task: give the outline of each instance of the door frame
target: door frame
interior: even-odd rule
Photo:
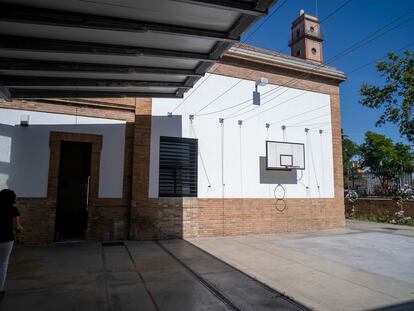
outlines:
[[[48,205],[51,209],[49,225],[54,227],[49,231],[56,232],[56,214],[57,206],[58,186],[60,162],[61,142],[63,141],[88,143],[92,144],[91,157],[90,181],[89,192],[89,203],[87,229],[85,233],[85,238],[88,239],[88,233],[90,226],[90,221],[91,209],[93,209],[98,199],[99,189],[99,182],[100,162],[103,138],[102,135],[88,134],[80,133],[60,132],[52,131],[50,134],[49,144],[50,152],[49,167],[48,186],[47,195]]]

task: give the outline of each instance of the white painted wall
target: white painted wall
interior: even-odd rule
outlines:
[[[103,135],[103,142],[100,165],[99,197],[110,197],[117,198],[122,197],[124,162],[125,122],[116,120],[84,117],[60,114],[45,113],[29,111],[6,109],[0,109],[0,189],[7,188],[14,189],[18,197],[47,197],[47,190],[49,163],[49,136],[51,131],[56,131]],[[27,113],[30,117],[30,125],[26,127],[20,127],[20,116]]]
[[[181,103],[184,99],[153,99],[153,116],[151,146],[150,185],[150,197],[158,197],[159,151],[159,135],[190,137],[198,138],[199,146],[205,165],[206,175],[199,156],[198,198],[234,198],[274,198],[274,189],[279,182],[286,188],[286,198],[334,198],[332,137],[331,130],[330,101],[329,95],[273,85],[258,88],[262,95],[262,105],[253,111],[234,118],[227,118],[231,114],[244,107],[240,113],[248,111],[254,106],[250,102],[225,111],[204,116],[200,114],[227,108],[252,98],[255,82],[245,80],[238,83],[240,79],[216,75],[207,75],[186,95],[185,102],[175,110],[173,119],[166,115]],[[306,159],[306,170],[295,172],[270,172],[260,167],[260,158],[265,156],[265,143],[266,139],[305,143]],[[223,171],[221,157],[221,128],[218,118],[224,118],[224,146]],[[231,87],[233,88],[198,114],[196,112]],[[196,135],[190,129],[189,114],[195,114],[193,124]],[[247,118],[267,109],[271,110],[250,119]],[[276,122],[267,130],[264,124]],[[311,129],[307,136],[304,130],[306,126]],[[287,126],[284,135],[281,128],[282,124]],[[243,120],[243,125],[239,128],[238,119]],[[222,186],[222,173],[225,186]],[[318,130],[323,129],[322,136]],[[264,94],[272,89],[272,93]],[[211,187],[207,186],[210,179]]]

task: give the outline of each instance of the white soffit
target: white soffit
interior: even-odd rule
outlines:
[[[0,0],[0,87],[0,96],[18,99],[57,98],[147,97],[182,97],[231,46],[240,40],[240,36],[255,22],[267,13],[276,0],[82,0]]]

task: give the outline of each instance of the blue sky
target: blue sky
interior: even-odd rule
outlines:
[[[414,1],[406,0],[353,0],[333,16],[324,22],[321,27],[325,38],[324,47],[324,60],[329,59],[406,12],[413,11],[395,25],[409,19],[405,24],[364,46],[330,64],[346,73],[367,63],[384,57],[387,52],[396,50],[414,42]],[[371,130],[386,135],[396,141],[407,142],[400,135],[395,125],[387,125],[380,127],[375,127],[375,122],[381,114],[381,111],[364,107],[358,103],[360,85],[365,82],[373,84],[381,85],[382,81],[375,69],[375,64],[371,64],[349,75],[347,81],[341,84],[341,108],[342,126],[346,134],[357,143],[362,143],[366,131]],[[303,8],[308,13],[314,15],[316,10],[315,0],[288,0],[264,25],[247,40],[249,44],[268,49],[290,53],[290,49],[286,49],[289,36],[291,23],[299,15],[299,10]],[[318,17],[322,20],[342,4],[346,0],[317,0]],[[272,11],[278,8],[284,0],[279,0]],[[261,22],[260,20],[250,31],[254,30]],[[407,49],[414,50],[414,44]],[[250,36],[248,31],[244,37]]]

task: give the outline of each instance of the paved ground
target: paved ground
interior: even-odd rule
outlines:
[[[414,229],[408,227],[352,221],[346,228],[309,233],[261,235],[238,237],[200,238],[190,240],[193,244],[179,240],[156,242],[128,242],[124,245],[103,246],[99,243],[70,244],[38,247],[16,247],[12,256],[6,297],[0,300],[0,311],[101,310],[234,310],[305,310],[304,305],[315,310],[385,310],[402,311],[414,310]],[[217,258],[205,253],[201,248],[209,252]],[[290,299],[278,292],[285,293]]]
[[[196,310],[307,310],[294,302],[190,244],[181,240],[159,242],[129,242],[125,245],[109,246],[104,247],[99,243],[68,244],[43,247],[17,247],[12,256],[6,296],[0,300],[0,310],[23,311],[80,311],[109,310],[114,311],[143,310],[175,310],[179,311]]]
[[[190,242],[239,269],[310,308],[317,310],[375,310],[383,308],[390,310],[414,310],[414,228],[354,221],[347,224],[347,228],[321,231],[311,233],[259,235],[240,237],[199,238],[190,240]]]

